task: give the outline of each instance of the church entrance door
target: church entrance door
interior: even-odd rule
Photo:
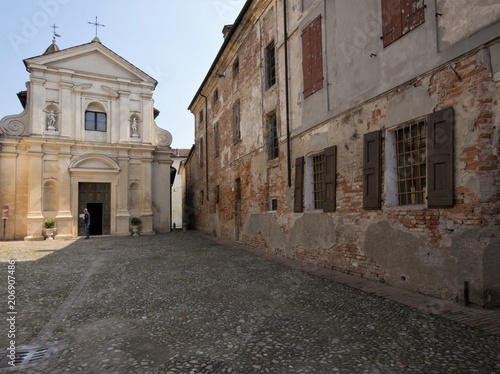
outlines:
[[[109,235],[111,231],[110,229],[111,215],[111,183],[92,183],[80,182],[78,185],[78,204],[79,214],[83,213],[83,208],[87,208],[91,216],[90,235]],[[85,236],[85,229],[83,221],[80,218],[78,226],[78,236]]]

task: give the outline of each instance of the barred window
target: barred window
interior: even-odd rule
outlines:
[[[266,79],[266,89],[268,89],[276,84],[276,77],[275,54],[275,45],[273,40],[266,48],[265,53],[265,57]]]
[[[395,133],[398,187],[398,199],[399,205],[409,205],[424,204],[426,201],[426,137],[427,126],[425,120],[398,128]]]
[[[240,122],[240,101],[239,99],[234,103],[233,108],[233,141],[235,145],[241,141]]]
[[[314,209],[323,209],[324,193],[324,183],[325,161],[324,154],[323,153],[312,156],[313,180],[314,205]]]
[[[279,144],[278,139],[277,118],[275,113],[268,117],[268,132],[267,136],[268,140],[268,159],[271,160],[279,157]]]

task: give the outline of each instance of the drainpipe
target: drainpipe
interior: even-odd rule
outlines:
[[[206,185],[206,200],[209,201],[209,182],[208,177],[209,179],[208,166],[208,106],[207,97],[201,93],[199,95],[205,99],[205,163]]]
[[[291,149],[290,130],[289,107],[289,100],[288,65],[288,47],[287,24],[287,0],[283,0],[284,34],[284,43],[285,65],[285,91],[286,113],[285,112],[286,119],[287,147],[287,163],[288,183],[288,187],[292,187],[291,174]]]

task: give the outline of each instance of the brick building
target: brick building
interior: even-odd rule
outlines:
[[[189,107],[195,118],[195,144],[186,165],[188,224],[199,230],[248,244],[271,252],[449,300],[467,301],[486,307],[500,306],[499,126],[500,34],[500,4],[493,1],[440,0],[432,3],[421,0],[379,0],[356,2],[321,0],[248,0],[232,27],[224,27],[225,37],[221,48]]]

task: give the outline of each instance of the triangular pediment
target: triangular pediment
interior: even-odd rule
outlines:
[[[31,58],[24,60],[28,70],[36,68],[48,68],[52,70],[69,71],[88,75],[105,76],[130,80],[135,81],[148,82],[156,86],[156,80],[129,62],[100,43],[95,41],[90,43]]]

